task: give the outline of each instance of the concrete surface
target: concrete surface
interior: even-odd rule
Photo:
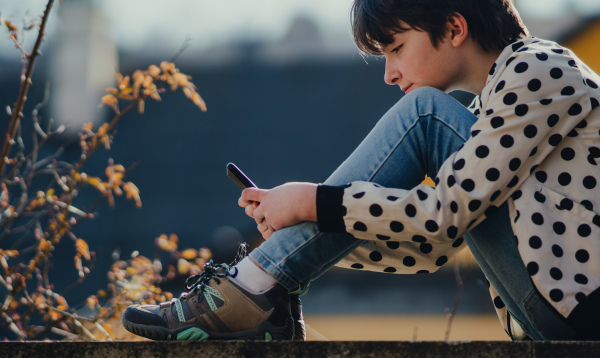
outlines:
[[[279,357],[283,358],[294,357],[375,357],[379,358],[392,357],[417,357],[421,358],[436,357],[526,357],[539,358],[562,357],[600,357],[600,342],[501,342],[497,341],[483,342],[304,342],[156,342],[149,341],[137,342],[54,342],[0,342],[0,357],[22,358],[43,357],[58,357],[65,358],[76,357],[97,358],[134,357],[150,358],[155,357],[177,358],[184,357]]]

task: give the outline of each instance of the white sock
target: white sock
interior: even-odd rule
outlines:
[[[277,282],[274,278],[253,262],[251,261],[249,257],[245,257],[229,271],[235,276],[231,278],[238,284],[247,290],[253,293],[261,293],[268,290],[274,286]],[[236,270],[238,274],[235,274]]]

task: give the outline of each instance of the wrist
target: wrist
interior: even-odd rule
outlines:
[[[299,217],[300,221],[312,221],[316,222],[317,220],[316,200],[317,196],[317,184],[309,183],[305,183],[303,188],[300,193],[301,197],[300,199],[302,204],[298,206],[300,207]]]

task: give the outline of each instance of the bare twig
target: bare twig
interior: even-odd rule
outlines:
[[[175,54],[169,61],[170,62],[175,62],[176,59],[190,46],[191,42],[191,38],[190,34],[187,34],[181,46]]]
[[[18,124],[23,116],[22,111],[27,98],[28,89],[30,85],[36,58],[41,53],[39,50],[44,38],[47,22],[54,0],[49,0],[43,15],[42,20],[36,41],[32,50],[27,56],[29,60],[28,61],[26,70],[21,80],[21,87],[17,102],[13,110],[12,117],[9,123],[8,131],[4,136],[3,141],[4,141],[2,151],[0,155],[0,177],[4,171],[5,161],[9,154]]]
[[[461,300],[463,291],[463,282],[460,271],[460,265],[459,261],[456,257],[455,259],[454,272],[457,286],[457,290],[454,303],[452,310],[448,315],[448,319],[447,324],[444,340],[449,340],[452,325],[454,317],[455,317],[457,312],[460,305]]]

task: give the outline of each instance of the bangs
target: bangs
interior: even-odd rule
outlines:
[[[403,27],[399,25],[399,21],[390,15],[391,9],[387,10],[385,5],[381,3],[374,5],[369,2],[354,2],[351,11],[352,34],[354,41],[361,52],[373,55],[379,56],[383,55],[383,47],[392,43],[394,33],[409,31],[411,27]]]

